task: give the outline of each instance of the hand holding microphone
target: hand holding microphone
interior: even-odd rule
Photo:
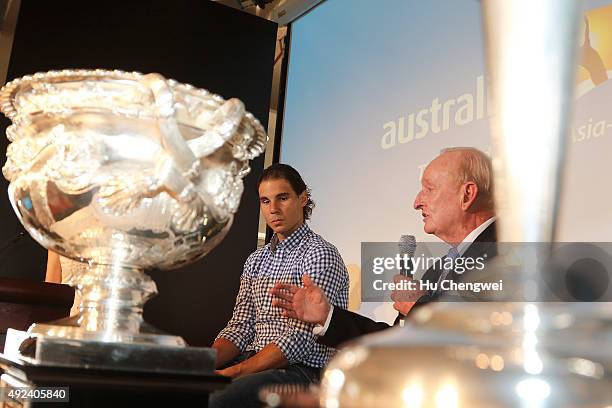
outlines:
[[[404,259],[408,259],[405,267],[400,269],[400,273],[394,277],[394,283],[403,283],[403,287],[409,287],[409,282],[413,282],[414,267],[412,261],[416,248],[416,241],[414,235],[402,235],[398,243],[399,253]],[[393,308],[399,312],[394,324],[400,323],[403,327],[403,317],[407,315],[419,298],[427,292],[419,290],[416,284],[416,288],[404,290],[394,290],[391,295],[391,299],[394,301]]]

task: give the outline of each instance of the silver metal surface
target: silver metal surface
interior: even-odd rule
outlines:
[[[507,303],[486,306],[469,303],[440,303],[420,310],[407,325],[366,337],[345,348],[327,367],[322,380],[322,407],[403,407],[407,408],[522,407],[607,407],[612,400],[611,354],[609,345],[612,340],[612,312],[608,305],[578,305],[569,309],[564,305],[547,305],[547,310],[542,309],[542,305]]]
[[[155,284],[142,270],[146,268],[173,269],[203,257],[221,241],[230,227],[243,191],[243,177],[250,172],[249,161],[264,151],[266,139],[264,129],[238,99],[225,100],[218,95],[164,78],[160,75],[98,70],[66,70],[26,76],[8,83],[0,92],[0,109],[14,123],[6,130],[10,143],[3,172],[10,182],[9,196],[15,212],[26,229],[41,245],[60,254],[89,264],[89,268],[68,282],[81,293],[80,315],[56,325],[34,325],[29,332],[50,338],[184,347],[181,337],[162,334],[142,321],[144,303],[157,292]]]
[[[573,97],[573,88],[576,69],[581,0],[509,1],[487,0],[482,2],[485,31],[487,64],[493,109],[491,125],[493,160],[496,181],[495,198],[501,233],[505,242],[549,242],[553,237],[556,218],[562,166],[566,148]]]
[[[343,349],[328,366],[322,380],[321,405],[327,407],[470,407],[474,408],[505,407],[612,407],[612,308],[609,303],[488,303],[438,303],[419,309],[409,325],[366,337]],[[581,2],[576,0],[482,0],[494,114],[492,118],[493,150],[497,206],[502,242],[552,242],[554,237],[559,188],[572,101]],[[515,271],[524,289],[539,291],[533,272],[519,262]]]

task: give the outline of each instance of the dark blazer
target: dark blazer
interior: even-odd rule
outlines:
[[[335,347],[344,342],[363,335],[383,330],[392,327],[384,322],[376,322],[366,317],[350,311],[336,307],[334,307],[330,324],[324,336],[318,337],[318,342],[331,347]],[[485,260],[489,260],[497,255],[497,237],[496,224],[494,221],[478,236],[461,257],[467,258],[469,257],[474,258],[485,256]],[[442,269],[433,267],[426,271],[421,280],[424,280],[436,283],[442,273]],[[436,301],[439,296],[425,295],[419,299],[410,312],[411,313],[421,306],[432,301]],[[461,281],[467,273],[458,274],[452,270],[446,278],[456,281]]]

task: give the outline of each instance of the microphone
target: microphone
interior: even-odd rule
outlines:
[[[401,235],[399,242],[398,241],[399,253],[401,255],[405,255],[408,259],[408,263],[405,268],[400,268],[400,275],[412,278],[414,271],[412,260],[417,246],[415,237],[412,235]],[[394,326],[398,324],[402,327],[404,326],[404,316],[399,312],[394,322]]]
[[[413,277],[412,276],[414,272],[413,268],[412,259],[416,250],[416,246],[417,246],[415,237],[412,235],[401,235],[400,240],[398,243],[399,251],[399,255],[405,255],[408,259],[408,264],[406,268],[400,268],[400,274],[403,276]]]

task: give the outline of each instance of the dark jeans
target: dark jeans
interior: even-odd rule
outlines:
[[[243,376],[236,379],[228,386],[222,390],[214,392],[210,397],[209,402],[209,407],[214,408],[246,408],[253,407],[258,408],[263,405],[259,400],[258,393],[261,388],[268,385],[279,384],[304,384],[319,383],[321,369],[310,367],[300,364],[294,364],[282,369],[271,369],[256,373]],[[231,363],[235,364],[250,357],[253,353],[244,353]]]

